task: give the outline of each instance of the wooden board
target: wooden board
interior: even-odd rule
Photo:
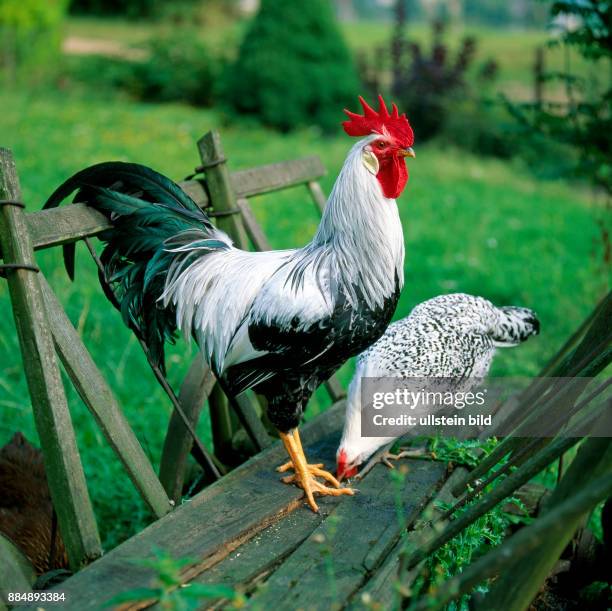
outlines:
[[[177,509],[154,523],[59,586],[55,590],[65,592],[67,601],[62,610],[86,611],[90,609],[100,609],[105,601],[128,589],[148,586],[152,577],[152,570],[133,564],[132,559],[153,558],[153,547],[165,549],[178,558],[188,557],[197,559],[197,565],[190,569],[193,578],[224,559],[239,545],[247,541],[283,516],[293,511],[308,512],[302,500],[302,491],[293,486],[282,484],[274,468],[286,460],[285,448],[278,442],[245,463]],[[344,404],[339,404],[327,412],[326,417],[313,420],[303,427],[303,441],[312,460],[319,456],[321,448],[327,446],[327,455],[334,452],[338,439]],[[320,502],[324,512],[329,501],[325,499]]]
[[[89,208],[84,204],[72,204],[56,208],[26,214],[27,223],[31,233],[34,250],[65,244],[96,235],[111,227],[107,219],[100,213]],[[230,173],[229,178],[237,197],[244,198],[271,192],[311,182],[326,174],[320,158],[313,156],[275,164],[270,164]],[[202,207],[209,204],[207,192],[200,180],[191,180],[178,183]]]
[[[31,563],[15,545],[8,539],[0,533],[0,567],[3,567],[0,571],[0,609],[3,602],[8,603],[8,593],[18,593],[30,592],[32,589],[32,585],[36,579],[36,573]]]
[[[96,609],[117,594],[136,588],[149,586],[153,576],[152,570],[133,564],[132,559],[152,557],[152,547],[162,548],[177,558],[191,557],[196,561],[184,571],[185,582],[239,584],[252,588],[265,581],[265,589],[254,592],[253,603],[267,609],[272,600],[275,607],[294,609],[298,601],[304,601],[304,608],[329,608],[333,597],[327,590],[329,577],[324,559],[325,550],[330,549],[334,560],[337,596],[346,600],[376,571],[396,544],[403,526],[415,519],[445,478],[444,464],[411,460],[407,478],[398,486],[385,466],[376,466],[359,485],[360,493],[354,497],[320,499],[321,514],[314,514],[306,507],[299,489],[281,483],[274,467],[285,459],[284,449],[277,443],[259,454],[187,503],[149,527],[55,589],[66,592],[68,603],[62,608],[79,610]],[[340,403],[303,427],[303,437],[307,454],[312,462],[322,459],[332,468],[343,418],[344,403]],[[145,608],[139,604],[125,609]]]
[[[399,538],[402,529],[416,518],[437,488],[446,471],[445,466],[439,463],[412,460],[403,462],[410,470],[403,482],[395,481],[385,466],[375,467],[359,484],[360,493],[353,498],[341,503],[333,513],[333,518],[326,519],[302,545],[267,580],[264,588],[250,599],[251,603],[262,608],[288,609],[305,608],[332,608],[343,603],[357,590],[380,565]]]

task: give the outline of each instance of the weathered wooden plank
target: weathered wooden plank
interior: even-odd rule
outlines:
[[[52,289],[44,277],[40,277],[41,288],[47,310],[49,323],[57,351],[71,380],[83,401],[96,420],[105,437],[122,463],[141,496],[157,517],[161,517],[173,508],[149,461],[117,403],[112,391],[100,373]]]
[[[66,206],[33,212],[25,214],[35,250],[65,244],[89,236],[96,235],[112,226],[105,216],[83,203],[79,203]]]
[[[166,435],[160,465],[160,480],[169,497],[177,503],[181,498],[188,456],[192,445],[192,438],[177,413],[173,410]],[[205,364],[199,352],[194,359],[180,390],[178,399],[186,415],[195,427],[202,408],[216,381],[215,377]]]
[[[0,578],[0,607],[3,601],[8,604],[8,593],[19,593],[32,591],[32,585],[36,579],[36,573],[31,563],[15,545],[0,533]]]
[[[196,565],[187,569],[185,579],[191,580],[224,559],[240,544],[244,543],[291,511],[309,512],[302,498],[302,490],[281,483],[274,467],[287,459],[281,443],[276,443],[272,447],[260,453],[197,495],[193,499],[162,518],[107,554],[101,559],[58,586],[55,590],[65,592],[67,601],[63,606],[64,610],[84,611],[101,608],[103,602],[128,589],[149,586],[153,573],[151,569],[134,565],[131,558],[153,558],[153,546],[169,551],[176,557],[190,557],[197,560]],[[337,446],[345,406],[340,402],[321,416],[306,424],[302,429],[302,437],[311,461],[316,462],[321,455],[332,458]],[[319,502],[323,512],[327,511],[329,499],[323,498]]]
[[[268,579],[264,588],[249,600],[257,608],[293,609],[298,608],[333,608],[340,605],[364,584],[367,578],[384,560],[399,538],[403,529],[417,517],[445,477],[447,467],[439,463],[408,460],[402,462],[409,469],[403,482],[382,465],[375,467],[359,485],[360,493],[346,502],[340,504],[333,513],[333,518],[328,518]]]
[[[26,217],[35,250],[41,249],[73,242],[86,237],[94,236],[111,227],[107,219],[97,211],[88,208],[86,204],[73,204],[67,206],[27,213]],[[230,173],[229,180],[236,197],[245,198],[275,191],[314,181],[326,173],[319,157],[308,157],[275,164],[265,165]],[[202,207],[209,205],[210,201],[202,180],[179,181],[180,186]],[[320,195],[312,192],[321,189],[315,181],[312,188],[309,184],[313,197],[322,197],[324,207],[325,198],[321,190]],[[322,210],[321,203],[316,199],[317,206]]]
[[[327,199],[320,185],[317,181],[310,181],[307,183],[307,187],[312,198],[320,213],[323,214]]]
[[[256,219],[252,209],[246,198],[237,198],[237,206],[241,212],[246,231],[250,240],[258,251],[268,251],[272,249],[268,240]]]
[[[353,610],[369,609],[374,603],[382,609],[392,609],[399,608],[399,602],[400,598],[397,587],[398,582],[399,556],[408,541],[417,542],[420,535],[419,527],[422,522],[432,520],[442,515],[441,504],[447,504],[455,500],[451,490],[457,481],[468,471],[461,467],[457,467],[440,489],[427,505],[413,526],[411,531],[404,537],[398,540],[383,562],[369,578],[362,588],[353,594],[346,608]],[[418,576],[420,565],[408,575],[403,576],[402,585],[405,589],[410,587],[414,579]]]
[[[43,299],[37,274],[27,269],[14,269],[6,274],[35,421],[41,443],[51,494],[71,565],[75,570],[101,554],[101,546],[68,408]],[[0,241],[5,263],[35,266],[33,249],[23,208],[12,205],[0,206]],[[0,148],[0,200],[19,200],[21,196],[15,165],[10,150]]]
[[[337,375],[333,375],[324,383],[325,387],[333,402],[337,402],[345,397],[347,393],[339,381]]]
[[[207,207],[210,203],[210,199],[205,187],[203,179],[195,179],[193,180],[182,181],[177,184],[202,208]]]
[[[235,193],[240,197],[249,197],[273,192],[317,180],[327,173],[318,155],[237,171],[231,173],[231,179]]]

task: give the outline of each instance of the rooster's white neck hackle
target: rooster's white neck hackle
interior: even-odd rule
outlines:
[[[377,178],[365,167],[363,159],[363,148],[379,136],[372,136],[356,143],[350,151],[332,190],[317,231],[311,244],[303,250],[307,255],[326,248],[331,254],[330,263],[336,266],[331,272],[343,286],[352,305],[355,305],[354,287],[359,286],[368,306],[372,308],[381,307],[386,299],[396,291],[396,281],[401,289],[403,284],[404,250],[404,238],[396,200],[385,198]]]

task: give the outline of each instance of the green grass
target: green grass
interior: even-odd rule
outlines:
[[[434,144],[420,147],[416,143],[417,159],[410,163],[411,179],[399,203],[406,236],[406,284],[396,316],[405,316],[416,303],[440,293],[462,291],[482,295],[499,304],[519,304],[535,308],[542,320],[542,335],[519,348],[501,352],[493,370],[498,375],[535,374],[588,312],[607,287],[610,279],[602,268],[600,239],[596,219],[602,215],[587,192],[567,182],[538,180],[519,164],[482,159]],[[108,159],[130,160],[149,165],[178,180],[199,162],[194,141],[210,128],[220,127],[232,169],[313,154],[320,155],[329,171],[323,185],[328,192],[352,141],[343,135],[323,140],[314,129],[287,135],[277,134],[248,123],[225,124],[221,112],[199,110],[179,105],[148,105],[116,100],[87,98],[67,92],[24,93],[3,91],[0,101],[0,145],[13,148],[28,209],[38,209],[56,185],[83,166]],[[78,249],[77,280],[71,285],[64,276],[59,249],[40,253],[39,261],[118,398],[147,453],[156,465],[170,411],[167,399],[154,380],[137,345],[101,293],[93,266],[82,247]],[[93,421],[73,391],[69,391],[69,401],[91,493],[107,549],[141,527],[150,518]],[[0,321],[0,446],[16,431],[21,429],[33,442],[37,441],[5,283],[0,283],[0,307],[5,314]],[[305,192],[299,189],[254,200],[254,210],[276,248],[301,246],[311,238],[319,219]],[[196,349],[181,342],[169,354],[169,378],[177,387]],[[323,409],[327,402],[319,395],[309,409],[309,416]],[[199,428],[204,440],[210,439],[206,414]],[[349,364],[340,375],[346,383],[351,373]]]

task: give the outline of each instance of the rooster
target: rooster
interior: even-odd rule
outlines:
[[[407,317],[390,325],[382,337],[359,356],[355,373],[349,389],[345,422],[342,437],[337,453],[337,477],[341,480],[356,475],[359,466],[377,450],[395,439],[387,437],[361,437],[361,411],[362,405],[361,378],[446,378],[462,381],[461,390],[466,392],[488,374],[497,347],[509,347],[518,345],[539,332],[540,324],[536,314],[530,309],[512,306],[496,307],[485,298],[458,293],[436,297],[416,306]],[[395,455],[386,452],[381,459],[389,466],[388,460],[411,455],[409,451]],[[362,474],[370,467],[366,465]]]
[[[117,162],[100,163],[77,173],[55,190],[44,207],[53,207],[77,189],[75,201],[84,202],[106,215],[114,227],[100,236],[106,244],[101,257],[106,278],[127,324],[140,332],[157,362],[163,368],[164,342],[172,340],[177,330],[194,337],[203,355],[227,391],[235,396],[251,388],[266,398],[268,418],[277,429],[290,459],[279,471],[295,471],[282,480],[302,487],[311,510],[319,511],[313,495],[353,494],[319,465],[307,464],[297,427],[311,394],[350,357],[358,354],[381,336],[393,315],[403,283],[404,239],[396,201],[409,179],[404,158],[414,156],[412,127],[393,103],[391,113],[379,95],[379,110],[374,110],[360,97],[364,115],[346,111],[345,133],[362,138],[351,149],[332,190],[314,238],[308,245],[295,250],[248,252],[234,247],[229,237],[213,225],[205,213],[174,182],[144,166]],[[333,487],[318,482],[317,476]]]

